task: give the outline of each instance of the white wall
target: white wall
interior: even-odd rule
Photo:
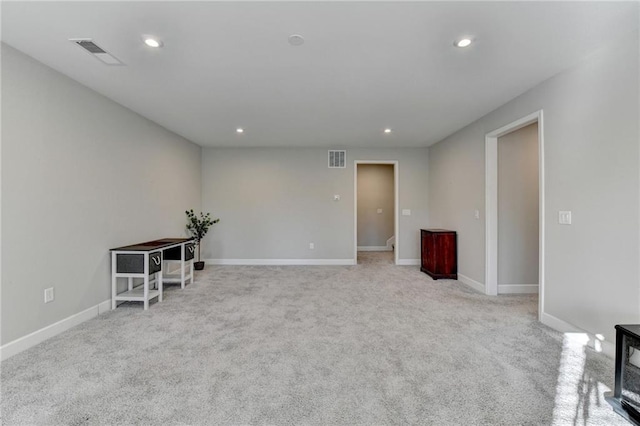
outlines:
[[[614,342],[614,324],[640,322],[639,225],[639,166],[638,91],[639,59],[638,26],[623,39],[604,47],[577,66],[553,77],[447,138],[429,149],[429,188],[430,226],[441,226],[459,231],[459,273],[484,283],[485,239],[484,217],[474,220],[473,209],[484,211],[484,138],[486,134],[540,109],[544,110],[545,211],[546,233],[544,309],[546,314],[587,331],[604,334],[609,342]],[[573,226],[558,225],[558,210],[573,210]]]
[[[538,285],[539,231],[538,137],[537,122],[530,125],[498,138],[497,146],[498,150],[498,285]]]
[[[382,164],[359,164],[357,174],[357,214],[358,218],[357,235],[357,241],[358,247],[381,247],[386,246],[386,241],[394,235],[394,166]],[[380,208],[381,212],[377,213]]]
[[[200,148],[2,43],[2,255],[2,345],[110,299],[110,273],[109,248],[162,237],[184,236],[185,208],[200,208],[201,179],[200,166]],[[55,302],[43,304],[43,289],[55,287]]]
[[[354,260],[354,160],[399,160],[399,208],[412,209],[412,216],[400,216],[399,259],[419,259],[419,229],[427,225],[427,149],[347,149],[347,169],[327,169],[327,149],[303,148],[204,148],[202,160],[203,182],[202,208],[222,220],[203,241],[203,259],[305,259]],[[332,201],[335,194],[342,196],[340,201]],[[309,242],[315,243],[315,250],[309,250]]]

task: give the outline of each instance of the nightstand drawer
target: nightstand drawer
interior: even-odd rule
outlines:
[[[116,254],[116,273],[144,274],[144,254]],[[149,253],[149,274],[155,273],[161,270],[162,262],[161,252]]]
[[[185,260],[190,260],[194,258],[195,252],[195,245],[194,243],[190,243],[185,245]]]
[[[155,252],[149,254],[149,274],[152,274],[161,271],[162,267],[162,259],[161,252]]]

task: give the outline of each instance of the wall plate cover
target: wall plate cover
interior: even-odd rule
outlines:
[[[570,225],[572,222],[572,212],[570,211],[559,211],[559,219],[558,217],[559,224]]]

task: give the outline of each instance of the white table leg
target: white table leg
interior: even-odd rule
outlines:
[[[112,266],[111,270],[112,278],[112,298],[111,300],[112,310],[116,309],[117,303],[116,304],[117,286],[117,279],[116,275],[117,271],[116,262],[116,254],[112,252]]]
[[[159,292],[158,301],[161,302],[163,301],[163,274],[162,270],[157,273],[157,279],[156,277],[158,289]]]
[[[133,288],[133,279],[132,277],[128,277],[128,289],[130,292]]]
[[[183,243],[181,246],[181,263],[180,261],[181,267],[181,288],[184,289],[185,287],[185,269],[186,249],[186,244]]]
[[[144,306],[144,310],[148,310],[149,306],[149,278],[147,274],[144,279],[144,302],[143,300]]]
[[[144,285],[143,283],[144,291],[144,301],[143,299],[144,306],[144,310],[148,310],[149,306],[149,254],[145,252],[144,257]]]

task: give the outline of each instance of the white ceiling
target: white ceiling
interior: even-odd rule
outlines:
[[[579,60],[638,22],[637,2],[175,2],[6,2],[2,3],[2,40],[10,45],[201,146],[254,146],[417,147],[434,143]],[[127,65],[106,66],[67,39],[88,37]],[[156,51],[142,44],[141,34],[157,35],[165,46]],[[453,41],[463,35],[471,35],[477,40],[469,49],[454,48]],[[287,43],[289,34],[303,34],[306,43],[296,48]],[[245,134],[236,135],[235,127],[244,127]],[[385,126],[393,128],[392,134],[383,134]]]

